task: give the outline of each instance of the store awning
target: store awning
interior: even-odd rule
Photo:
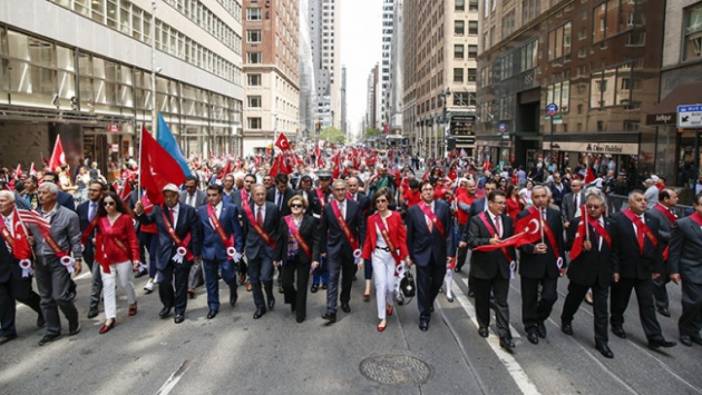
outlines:
[[[677,107],[678,105],[702,103],[702,82],[696,83],[687,83],[679,85],[672,90],[663,100],[645,110],[646,116],[646,125],[676,125]]]

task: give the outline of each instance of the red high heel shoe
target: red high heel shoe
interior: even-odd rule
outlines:
[[[111,323],[108,325],[103,324],[100,328],[99,330],[99,334],[104,334],[110,331],[116,325],[116,321],[114,318]]]
[[[386,306],[386,315],[388,316],[392,316],[394,311],[394,310],[393,306]]]
[[[137,303],[135,302],[134,304],[129,306],[128,315],[129,316],[133,316],[137,314]]]
[[[387,320],[384,326],[383,325],[382,327],[380,323],[379,323],[376,328],[378,332],[382,333],[387,327]]]

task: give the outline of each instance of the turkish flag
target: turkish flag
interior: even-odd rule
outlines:
[[[281,132],[276,140],[275,145],[277,147],[282,151],[284,152],[289,150],[290,148],[289,142],[286,136],[283,132]]]
[[[140,178],[141,186],[145,189],[150,201],[155,204],[159,204],[163,203],[162,189],[167,184],[172,183],[178,185],[182,184],[185,178],[183,171],[174,158],[170,156],[166,150],[155,140],[147,130],[143,126],[141,135],[140,170]]]
[[[587,165],[585,177],[584,182],[586,185],[589,184],[595,180],[596,178],[595,172],[591,166]]]
[[[331,159],[333,164],[332,173],[332,177],[336,180],[339,176],[341,171],[340,167],[341,163],[341,152],[337,151]]]
[[[17,179],[21,178],[23,173],[22,172],[21,162],[20,164],[19,162],[15,171],[14,178]]]
[[[61,142],[60,135],[57,136],[54,147],[48,165],[52,172],[59,170],[60,166],[66,162],[64,150]]]
[[[516,228],[517,233],[507,239],[501,240],[496,244],[483,245],[473,248],[473,251],[477,251],[488,252],[507,247],[519,247],[523,245],[533,243],[540,239],[540,224],[538,216],[538,211],[532,212],[530,211],[529,215],[517,221]]]

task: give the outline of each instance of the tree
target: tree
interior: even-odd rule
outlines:
[[[346,137],[344,133],[340,130],[333,127],[327,127],[322,129],[320,133],[320,139],[327,141],[334,144],[340,145],[345,143]]]
[[[375,128],[367,128],[365,132],[365,137],[367,138],[376,137],[381,135],[381,131],[379,129]]]

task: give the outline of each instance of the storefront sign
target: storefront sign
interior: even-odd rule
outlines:
[[[553,142],[552,149],[555,151],[582,152],[619,155],[638,155],[639,151],[639,146],[635,143],[600,143],[578,142]],[[551,150],[551,142],[545,141],[542,144],[542,150]]]
[[[118,124],[112,123],[111,123],[107,125],[107,131],[112,133],[116,133],[120,132],[120,128]]]
[[[660,113],[658,114],[648,114],[646,117],[646,125],[663,125],[674,124],[676,117],[676,113]]]
[[[691,105],[681,105],[677,106],[677,127],[682,128],[693,129],[702,128],[702,104],[695,104]]]
[[[119,151],[119,145],[117,144],[111,144],[111,152],[118,153]]]

